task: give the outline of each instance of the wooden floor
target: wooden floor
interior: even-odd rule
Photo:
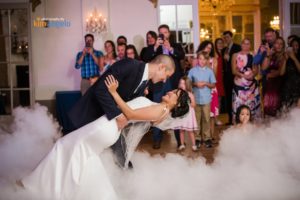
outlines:
[[[196,152],[192,151],[191,147],[192,147],[188,134],[185,134],[186,149],[183,151],[178,151],[177,148],[177,143],[174,134],[174,132],[172,131],[165,132],[163,138],[160,149],[152,149],[153,141],[151,132],[147,133],[144,137],[139,145],[138,150],[139,151],[144,151],[148,152],[152,155],[156,155],[159,154],[163,156],[168,153],[177,153],[190,158],[196,158],[201,156],[205,158],[207,162],[208,163],[209,163],[213,162],[214,154],[216,151],[220,137],[219,138],[221,131],[229,127],[222,125],[220,126],[215,126],[215,133],[214,135],[215,141],[213,145],[213,148],[206,148],[205,145],[201,145],[200,149]],[[219,116],[219,120],[223,122],[224,125],[227,122],[227,118],[225,114],[223,114]]]

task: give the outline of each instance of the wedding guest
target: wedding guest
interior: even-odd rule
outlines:
[[[260,95],[259,90],[258,83],[255,78],[258,73],[257,65],[253,65],[253,57],[250,53],[251,43],[249,39],[243,39],[241,46],[242,48],[240,52],[233,54],[232,63],[232,70],[234,77],[234,84],[232,93],[233,99],[233,119],[237,114],[238,108],[242,105],[247,105],[251,111],[251,115],[255,117],[255,119],[260,119]]]
[[[258,65],[262,65],[262,64],[267,53],[267,48],[268,48],[272,49],[274,45],[276,38],[277,40],[277,35],[275,30],[274,29],[269,27],[269,28],[266,29],[264,33],[264,39],[263,39],[261,44],[258,50],[256,55],[255,55],[253,60],[253,64]]]
[[[177,43],[172,43],[170,40],[171,33],[168,25],[164,24],[158,27],[159,36],[156,41],[155,45],[149,45],[145,53],[144,57],[151,60],[157,56],[162,54],[171,56],[175,63],[175,71],[173,75],[164,83],[157,85],[149,85],[149,89],[153,94],[152,100],[156,102],[160,102],[163,95],[169,91],[176,89],[178,87],[179,79],[183,76],[183,71],[181,65],[181,60],[184,60],[185,54],[181,45]],[[163,137],[162,131],[156,128],[152,129],[153,135],[153,142],[154,140],[153,149],[159,149],[162,141]],[[179,132],[175,131],[175,135],[178,147],[180,146],[180,139]]]
[[[184,150],[185,148],[185,140],[184,142],[185,134],[186,131],[189,135],[192,145],[192,150],[195,151],[198,149],[195,143],[195,131],[199,130],[197,124],[197,122],[194,109],[196,104],[195,102],[195,98],[192,92],[192,83],[188,77],[185,76],[180,79],[178,89],[181,89],[187,92],[190,100],[189,107],[189,111],[188,116],[185,117],[185,119],[179,122],[174,129],[176,130],[180,130],[180,141],[181,145],[178,148],[178,150]]]
[[[267,48],[267,53],[262,65],[262,70],[264,70],[266,75],[265,76],[265,83],[266,83],[263,89],[264,108],[263,108],[265,117],[266,116],[276,116],[278,110],[279,110],[281,102],[280,99],[280,88],[282,85],[282,78],[280,75],[281,68],[286,60],[285,55],[285,43],[284,38],[281,37],[277,38],[274,44],[273,51],[268,47]]]
[[[221,111],[223,99],[225,96],[224,86],[223,77],[223,69],[224,63],[222,55],[222,50],[224,47],[224,42],[222,38],[217,38],[215,41],[215,46],[217,61],[218,64],[217,65],[216,82],[216,87],[218,92],[219,110]],[[218,125],[222,125],[222,122],[219,120],[217,120],[216,124]]]
[[[117,55],[116,54],[115,44],[111,40],[107,40],[104,44],[105,51],[106,53],[103,58],[104,59],[100,59],[100,62],[103,62],[103,66],[104,66],[102,70],[101,69],[101,74],[102,74],[115,62],[116,62]]]
[[[128,45],[127,44],[127,39],[124,35],[120,35],[117,39],[117,45],[122,44]]]
[[[211,116],[210,123],[210,129],[212,137],[214,140],[214,136],[216,119],[219,114],[219,109],[218,92],[216,87],[215,87],[210,91],[212,92],[211,94],[212,96],[210,106],[211,106],[210,113],[210,118]],[[205,41],[203,41],[199,46],[197,50],[197,52],[203,51],[208,53],[210,58],[209,61],[209,66],[213,71],[216,78],[218,67],[217,63],[218,64],[217,60],[215,56],[215,51],[213,43],[207,40]]]
[[[126,44],[124,43],[119,43],[117,46],[117,60],[121,60],[125,58],[126,50]]]
[[[154,46],[154,45],[156,42],[157,38],[157,34],[153,31],[148,31],[146,35],[146,40],[147,46],[142,48],[140,55],[141,60],[145,62],[148,62],[154,57],[150,54],[145,53],[147,52],[149,46]]]
[[[232,96],[233,82],[233,78],[231,62],[233,54],[238,52],[241,50],[241,46],[233,42],[233,33],[230,31],[227,31],[223,32],[223,38],[226,45],[226,46],[222,51],[224,62],[223,71],[224,69],[224,78],[223,76],[225,92],[226,105],[228,116],[228,121],[227,125],[233,124],[232,123]]]
[[[99,72],[100,70],[103,66],[99,64],[99,60],[103,55],[102,51],[95,50],[93,46],[94,42],[94,36],[91,34],[87,34],[84,36],[85,42],[85,46],[82,51],[78,52],[76,57],[76,61],[75,68],[77,69],[81,69],[81,92],[83,96],[85,93],[91,85],[91,84],[96,77],[96,79],[100,76]]]
[[[126,52],[125,56],[126,58],[130,58],[138,60],[140,60],[139,56],[136,49],[134,45],[130,44],[126,46]]]
[[[300,38],[296,35],[290,35],[289,37],[288,35],[287,41],[288,47],[291,47],[292,45],[291,41],[293,41],[293,40],[298,38],[298,39]]]
[[[288,48],[286,52],[286,58],[287,60],[282,66],[280,73],[283,77],[284,78],[282,87],[281,92],[281,97],[283,109],[288,109],[288,110],[296,105],[300,98],[300,50],[299,48],[300,44],[300,40],[299,38],[295,38],[290,42],[291,46],[291,47]]]
[[[198,148],[202,140],[207,148],[212,148],[212,136],[210,130],[210,111],[211,95],[211,91],[215,86],[216,81],[215,76],[213,70],[209,66],[209,62],[210,58],[207,52],[202,51],[197,54],[198,62],[198,66],[192,68],[189,72],[188,77],[192,81],[193,85],[193,92],[195,96],[196,102],[196,107],[195,109],[196,113],[196,117],[200,128],[199,135],[196,135],[196,144]]]
[[[247,105],[242,105],[238,107],[236,114],[236,118],[235,122],[237,127],[242,127],[251,122],[252,121],[252,117],[251,110]]]

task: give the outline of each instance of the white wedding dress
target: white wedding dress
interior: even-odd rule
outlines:
[[[111,183],[99,156],[102,151],[116,142],[119,136],[120,132],[117,127],[115,119],[109,121],[104,115],[98,119],[73,132],[58,140],[52,149],[44,159],[39,164],[29,176],[25,177],[21,180],[24,186],[26,192],[30,192],[31,199],[68,200],[80,200],[84,199],[93,200],[111,200],[118,199],[117,195]],[[127,103],[132,109],[153,105],[154,103],[144,97],[139,97]],[[131,138],[135,134],[139,135],[137,144],[142,137],[151,125],[150,122],[142,122],[148,126],[142,128],[143,133],[132,133],[133,129],[129,134]],[[171,127],[173,119],[169,117],[158,126],[162,129],[167,129]]]

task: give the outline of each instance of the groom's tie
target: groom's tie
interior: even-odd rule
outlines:
[[[136,97],[139,96],[143,96],[144,92],[144,91],[146,88],[148,81],[149,80],[144,80],[138,87],[134,93],[135,98]]]

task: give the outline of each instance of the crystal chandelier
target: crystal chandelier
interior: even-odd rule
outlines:
[[[201,28],[200,31],[200,39],[203,40],[208,40],[210,38],[209,33],[210,32],[206,29]]]
[[[99,14],[95,8],[94,10],[89,16],[86,20],[86,31],[90,33],[99,34],[106,31],[107,29],[106,20],[100,12]]]
[[[203,8],[204,8],[216,11],[225,10],[229,9],[231,5],[232,6],[235,2],[235,0],[200,0],[200,7]]]
[[[279,30],[280,21],[279,16],[275,16],[274,15],[273,20],[270,21],[270,26],[275,30]]]

